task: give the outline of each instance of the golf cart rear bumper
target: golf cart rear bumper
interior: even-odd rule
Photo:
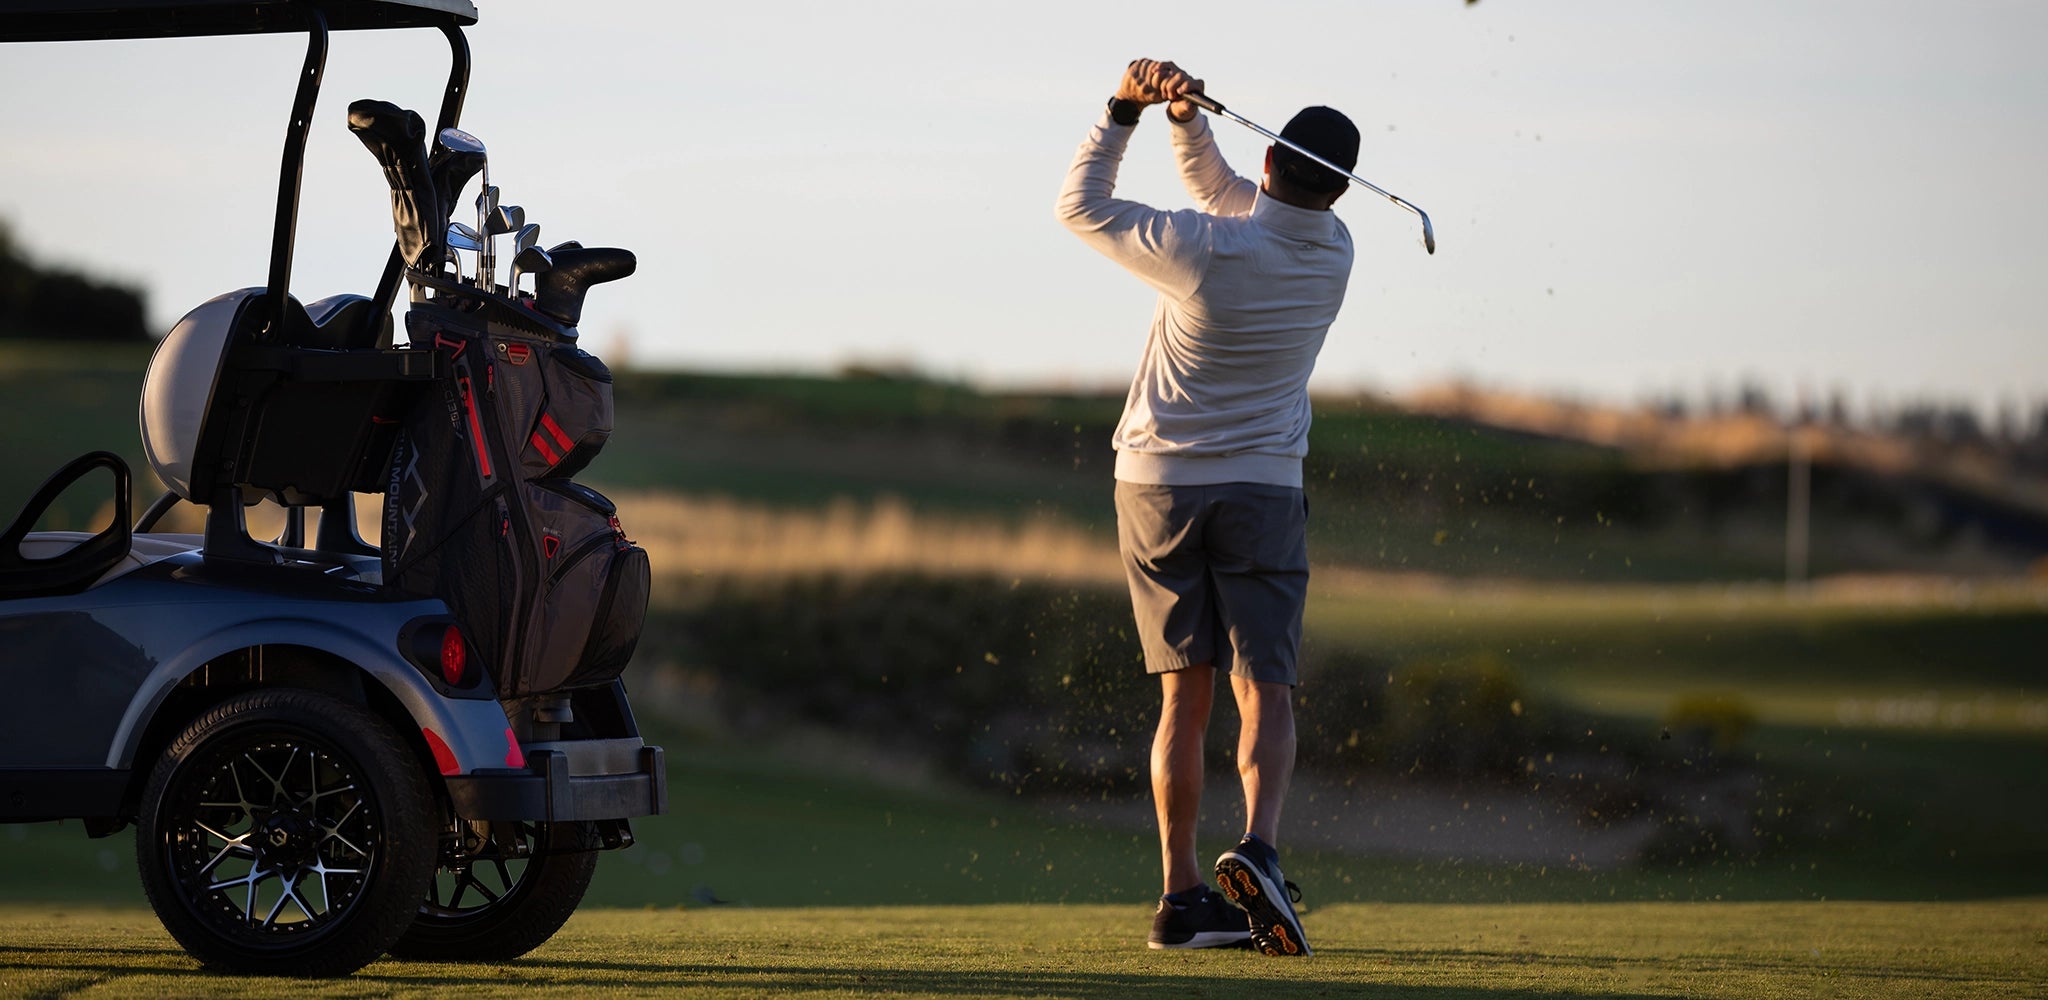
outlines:
[[[578,774],[566,749],[529,748],[524,769],[485,769],[444,778],[454,812],[462,818],[477,820],[577,821],[635,818],[666,812],[666,787],[663,751],[660,747],[638,746],[632,770]]]

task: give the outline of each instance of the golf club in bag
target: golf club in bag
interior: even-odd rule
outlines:
[[[1417,215],[1421,219],[1425,247],[1428,253],[1434,255],[1435,243],[1432,226],[1426,213],[1418,207],[1322,157],[1228,109],[1221,103],[1199,91],[1183,94],[1184,99],[1210,112],[1232,120],[1294,151],[1366,188],[1384,197],[1396,205]]]
[[[538,251],[539,226],[525,224],[522,208],[499,205],[482,142],[453,128],[442,130],[430,157],[422,118],[385,101],[352,103],[349,125],[386,170],[401,255],[416,293],[404,320],[412,346],[438,353],[441,376],[398,421],[385,488],[382,583],[400,595],[442,599],[488,667],[500,698],[560,699],[560,691],[611,683],[630,659],[643,625],[650,584],[647,554],[626,537],[611,500],[572,479],[597,455],[612,432],[612,377],[602,362],[578,347],[576,324],[589,287],[631,275],[635,255],[616,247]],[[537,294],[531,301],[494,284],[493,236],[517,232],[520,271],[536,274]],[[461,183],[484,172],[478,230],[447,221]],[[446,247],[479,255],[473,285],[445,274]]]

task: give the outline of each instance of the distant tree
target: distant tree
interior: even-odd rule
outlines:
[[[1846,394],[1843,390],[1838,388],[1830,392],[1826,412],[1826,420],[1832,426],[1845,428],[1851,425]]]
[[[41,268],[17,247],[10,230],[0,222],[0,338],[37,338],[102,341],[143,341],[149,338],[144,294],[137,288],[97,280],[70,270]]]
[[[1742,414],[1756,416],[1773,416],[1776,410],[1768,390],[1759,383],[1751,381],[1745,381],[1738,390],[1737,408]]]

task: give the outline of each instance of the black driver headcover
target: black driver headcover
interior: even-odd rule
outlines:
[[[348,126],[379,161],[390,187],[394,228],[403,260],[410,266],[439,266],[443,252],[442,220],[440,198],[429,175],[425,142],[426,126],[420,115],[387,102],[366,99],[353,102],[349,107]]]

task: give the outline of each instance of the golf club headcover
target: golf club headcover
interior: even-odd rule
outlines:
[[[436,143],[427,163],[432,186],[439,203],[439,211],[436,217],[444,231],[456,207],[456,200],[463,186],[481,170],[485,162],[485,154],[473,151],[458,150]]]
[[[596,247],[590,248],[564,246],[552,251],[552,268],[535,276],[535,309],[571,327],[578,323],[586,292],[590,286],[631,276],[638,264],[633,253],[625,249]]]
[[[438,266],[442,262],[440,200],[428,170],[425,142],[426,126],[420,115],[385,101],[359,100],[349,105],[348,126],[377,159],[390,186],[394,227],[402,257],[408,266]]]

